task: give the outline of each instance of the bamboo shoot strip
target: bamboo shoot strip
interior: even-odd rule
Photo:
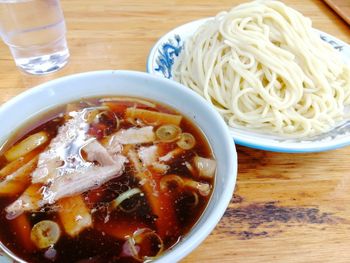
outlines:
[[[37,155],[40,153],[37,149],[33,151],[32,151],[24,156],[21,157],[11,162],[6,164],[0,171],[0,182],[1,180],[1,179],[6,177],[6,176],[11,174],[20,168],[31,160]]]
[[[145,123],[151,125],[157,125],[170,124],[179,125],[182,119],[182,115],[177,115],[158,112],[147,110],[135,108],[127,108],[126,112],[126,116],[127,118],[136,119],[134,118],[140,119]]]
[[[12,161],[21,157],[27,154],[36,148],[42,145],[48,141],[48,136],[45,131],[44,133],[43,131],[31,135],[26,138],[13,146],[3,154],[8,161]]]
[[[128,107],[128,106],[123,104],[111,102],[105,102],[102,104],[108,107],[108,108],[120,117],[124,117],[125,112]]]
[[[98,230],[114,237],[118,239],[125,239],[132,236],[134,232],[138,230],[139,229],[147,227],[148,226],[143,223],[139,222],[127,221],[119,221],[121,222],[110,221],[106,223],[98,221],[94,224],[94,228]]]
[[[35,169],[38,159],[38,155],[31,160],[29,162],[25,164],[12,174],[6,176],[4,180],[0,182],[0,195],[15,195],[19,194],[25,190],[31,182],[31,178],[30,173]]]
[[[163,239],[167,234],[172,235],[179,232],[179,230],[173,206],[173,201],[171,197],[168,193],[162,193],[160,190],[160,182],[161,176],[155,173],[152,173],[148,170],[143,168],[135,150],[130,148],[128,155],[129,158],[136,171],[135,175],[140,182],[142,182],[142,190],[146,197],[150,207],[153,213],[157,218],[155,222],[159,236]]]
[[[31,226],[29,221],[27,217],[27,215],[23,214],[14,219],[9,221],[10,226],[11,230],[18,238],[18,239],[23,247],[28,251],[32,251],[36,249],[30,237],[31,235]]]
[[[76,196],[64,198],[58,201],[59,207],[59,217],[65,231],[69,235],[73,237],[76,236],[85,229],[92,226],[92,218],[90,212],[83,199],[80,195]]]
[[[157,216],[155,223],[157,228],[157,232],[162,239],[168,235],[174,236],[179,234],[178,224],[175,213],[175,208],[173,207],[174,201],[171,195],[160,191],[160,178],[161,176],[157,174],[152,174],[152,180],[147,181],[143,186],[143,190],[146,196],[153,213]]]
[[[114,98],[105,98],[100,100],[100,103],[101,101],[103,105],[110,103],[110,104],[119,105],[124,105],[130,107],[143,107],[154,108],[157,106],[153,103],[142,99],[130,97],[122,97],[120,98],[116,97]]]

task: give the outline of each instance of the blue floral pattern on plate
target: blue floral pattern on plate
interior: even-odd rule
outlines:
[[[181,38],[179,35],[175,35],[174,37],[170,39],[161,46],[158,51],[158,57],[156,61],[156,66],[155,71],[160,72],[162,73],[164,77],[169,79],[172,78],[172,68],[176,57],[178,57],[183,47],[183,41],[182,43]]]
[[[320,38],[324,41],[330,44],[332,47],[340,52],[342,52],[344,48],[344,45],[339,44],[337,41],[333,40],[326,36],[322,34],[320,34]]]

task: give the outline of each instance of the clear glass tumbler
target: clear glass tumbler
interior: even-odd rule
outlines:
[[[15,62],[18,67],[26,72],[33,74],[44,74],[56,71],[63,67],[68,62],[69,54],[65,35],[66,33],[66,28],[63,14],[59,0],[0,0],[0,33],[3,40],[9,47],[14,58]]]

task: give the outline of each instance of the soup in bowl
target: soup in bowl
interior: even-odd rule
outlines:
[[[0,223],[9,227],[0,229],[1,248],[11,257],[21,262],[142,262],[155,260],[161,262],[177,261],[189,253],[210,233],[222,216],[231,198],[234,188],[237,170],[237,160],[234,143],[221,117],[199,96],[177,83],[142,73],[127,71],[99,71],[80,74],[58,79],[24,92],[2,106],[0,116],[4,128],[0,137]]]

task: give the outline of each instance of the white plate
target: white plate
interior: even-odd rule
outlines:
[[[314,152],[330,150],[350,145],[350,123],[341,126],[329,132],[316,137],[303,139],[287,139],[278,136],[261,134],[253,131],[234,128],[229,129],[236,143],[249,147],[271,151],[284,152]],[[159,76],[172,79],[172,69],[174,62],[181,52],[184,43],[195,31],[201,25],[212,18],[206,18],[185,24],[174,29],[160,38],[151,50],[147,62],[147,72]],[[350,46],[342,41],[324,32],[317,30],[321,39],[329,43],[338,51],[346,62],[350,64]]]

